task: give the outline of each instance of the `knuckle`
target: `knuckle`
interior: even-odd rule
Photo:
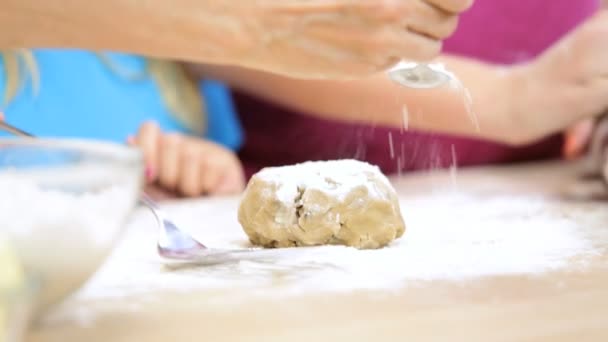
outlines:
[[[173,147],[180,144],[182,140],[182,136],[180,134],[174,133],[168,133],[164,135],[163,134],[162,141],[165,146],[168,146]]]
[[[188,143],[184,143],[181,147],[181,155],[183,162],[187,163],[191,163],[196,162],[199,160],[199,156],[200,152],[197,146]]]
[[[415,50],[417,55],[416,58],[422,61],[424,61],[431,60],[435,58],[440,54],[442,47],[442,43],[439,41],[435,41],[424,44],[421,48]]]
[[[448,9],[456,13],[460,13],[465,11],[469,9],[473,4],[473,0],[450,0],[449,6]]]
[[[453,35],[456,31],[458,27],[459,23],[459,18],[457,17],[453,17],[453,18],[448,20],[446,32],[446,37]]]
[[[455,16],[448,19],[441,25],[437,28],[435,33],[437,38],[440,39],[444,39],[452,35],[456,30],[458,26],[458,17]]]
[[[156,131],[158,129],[158,125],[153,121],[147,121],[143,123],[142,123],[140,127],[140,130],[141,134],[144,134]]]
[[[177,186],[177,179],[174,177],[169,177],[169,176],[165,174],[161,174],[161,176],[158,182],[162,185],[161,186],[171,191],[175,190]]]
[[[423,0],[435,6],[439,9],[446,11],[453,14],[458,14],[463,12],[469,9],[473,4],[473,0]]]
[[[401,59],[400,57],[389,57],[382,63],[380,63],[376,66],[378,67],[378,71],[382,71],[387,70],[393,67],[399,63]]]
[[[198,196],[202,194],[202,190],[194,186],[190,185],[182,185],[180,191],[182,194],[183,195],[189,197],[193,197]]]
[[[215,172],[220,171],[223,167],[224,163],[223,158],[217,155],[207,155],[202,159],[204,159],[203,163],[205,168],[207,172]]]
[[[355,5],[360,13],[377,19],[388,20],[398,20],[402,18],[404,11],[408,10],[409,1],[393,0],[367,0],[357,2]]]

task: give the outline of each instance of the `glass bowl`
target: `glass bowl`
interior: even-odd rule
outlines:
[[[88,140],[61,139],[0,138],[0,235],[5,236],[14,250],[28,279],[36,279],[38,290],[32,305],[33,311],[38,314],[77,290],[98,270],[113,248],[121,233],[143,187],[143,161],[139,151],[131,147],[110,143]],[[24,297],[15,296],[13,300]]]
[[[26,286],[7,292],[0,290],[0,341],[7,342],[20,342],[24,340],[26,331],[31,318],[32,302],[35,295],[34,290]]]

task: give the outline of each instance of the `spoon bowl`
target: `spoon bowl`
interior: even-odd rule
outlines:
[[[446,72],[437,68],[434,68],[426,64],[405,63],[401,63],[387,72],[390,79],[399,84],[406,87],[418,89],[426,89],[437,88],[450,81],[452,77]]]

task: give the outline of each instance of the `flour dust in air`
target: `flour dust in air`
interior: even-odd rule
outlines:
[[[470,121],[474,126],[476,131],[478,132],[480,131],[480,127],[478,118],[476,114],[473,110],[473,100],[469,89],[465,87],[463,83],[453,74],[444,69],[444,72],[449,73],[451,77],[450,78],[450,84],[452,88],[457,90],[461,95],[464,102],[466,113]]]
[[[451,183],[453,187],[456,187],[457,183],[457,179],[458,165],[457,156],[455,146],[454,144],[451,144],[451,151],[452,161],[449,170]]]
[[[389,148],[391,160],[395,158],[394,146],[392,132],[388,132],[388,136]]]
[[[402,108],[402,132],[409,129],[409,112],[408,108],[406,104],[404,104]]]
[[[462,97],[467,115],[470,121],[474,126],[476,131],[479,132],[480,128],[479,121],[477,116],[473,110],[473,100],[469,89],[465,87],[455,74],[447,70],[443,64],[439,63],[427,64],[427,67],[439,74],[443,74],[449,77],[449,85],[454,89],[458,91]]]

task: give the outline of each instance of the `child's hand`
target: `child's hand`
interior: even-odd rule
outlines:
[[[239,160],[233,152],[221,146],[203,139],[173,133],[169,134],[163,133],[155,123],[145,123],[140,128],[136,136],[129,138],[129,143],[140,147],[143,151],[146,164],[146,178],[149,184],[155,184],[167,191],[190,197],[205,195],[225,195],[238,193],[244,189],[245,182],[242,168]]]
[[[548,134],[556,133],[578,122],[602,114],[608,107],[608,10],[603,10],[566,36],[554,46],[531,63],[514,69],[519,76],[515,88],[517,103],[513,109],[517,122],[524,128],[535,132],[531,136],[541,137]]]

